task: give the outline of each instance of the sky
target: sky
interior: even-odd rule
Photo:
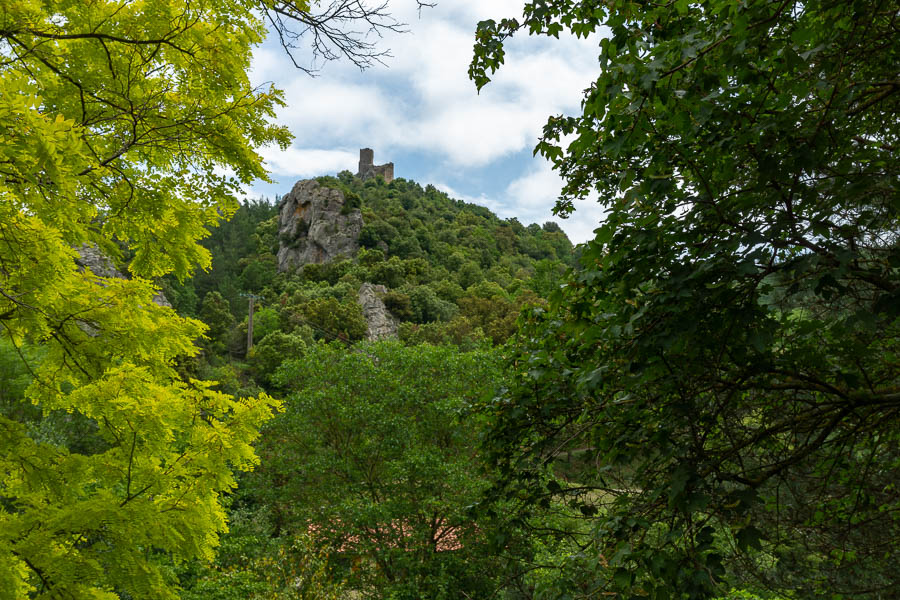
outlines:
[[[272,37],[255,52],[251,78],[256,85],[272,82],[284,91],[287,104],[277,115],[278,122],[290,128],[295,138],[289,148],[267,147],[260,149],[274,183],[256,182],[247,192],[248,197],[285,195],[299,179],[357,170],[360,148],[371,147],[375,154],[375,164],[394,162],[395,175],[439,188],[455,198],[486,206],[503,218],[516,217],[523,223],[557,221],[575,244],[590,239],[603,214],[596,202],[582,201],[569,219],[554,218],[551,211],[563,183],[543,158],[531,155],[549,115],[579,114],[582,92],[596,77],[599,38],[554,40],[520,35],[507,44],[506,63],[479,95],[467,75],[475,29],[479,20],[521,16],[522,0],[440,0],[435,7],[418,10],[414,0],[391,0],[390,14],[406,25],[407,33],[386,35],[379,43],[393,56],[364,71],[343,60],[322,64],[314,78],[295,68]]]

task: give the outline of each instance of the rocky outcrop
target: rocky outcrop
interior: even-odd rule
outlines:
[[[88,268],[95,275],[107,278],[126,278],[114,265],[111,259],[102,252],[96,245],[85,243],[76,249],[79,255],[75,262],[81,269]]]
[[[382,299],[387,290],[385,286],[368,283],[363,283],[359,290],[358,299],[368,326],[367,340],[376,340],[388,337],[396,337],[398,329],[397,321],[386,307]]]
[[[82,269],[88,268],[96,276],[107,278],[117,278],[126,279],[127,277],[115,267],[111,259],[102,252],[96,245],[85,243],[75,249],[79,255],[75,262]],[[160,306],[171,308],[171,304],[162,292],[158,291],[153,298],[153,302]]]
[[[280,244],[277,258],[279,271],[289,271],[310,263],[326,263],[340,257],[352,257],[359,250],[358,239],[363,223],[359,208],[350,208],[341,190],[321,186],[316,180],[303,180],[296,183],[290,193],[282,198],[279,208],[279,236]]]

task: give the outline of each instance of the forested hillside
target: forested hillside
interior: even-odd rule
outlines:
[[[363,181],[344,171],[336,177],[319,177],[320,185],[341,189],[349,203],[361,209],[364,224],[359,237],[359,254],[326,264],[309,264],[290,272],[278,273],[275,258],[279,244],[277,199],[244,202],[231,219],[222,221],[202,243],[212,253],[212,268],[180,283],[172,277],[166,281],[166,295],[181,314],[200,318],[210,327],[204,355],[214,362],[245,357],[248,293],[257,296],[254,335],[258,347],[249,361],[258,360],[276,340],[310,343],[315,339],[341,339],[352,342],[365,338],[365,322],[356,297],[360,286],[364,281],[388,287],[384,303],[400,324],[399,336],[404,342],[446,342],[472,347],[485,340],[498,345],[512,334],[520,307],[546,297],[574,261],[572,244],[555,223],[523,225],[515,219],[502,220],[483,207],[453,199],[435,188],[398,178],[387,184],[379,177]]]

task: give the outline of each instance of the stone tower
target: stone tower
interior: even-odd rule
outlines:
[[[364,174],[368,173],[374,169],[374,151],[370,148],[363,148],[358,152],[360,152],[358,176],[364,177]]]
[[[394,167],[393,163],[387,163],[383,165],[374,165],[374,151],[370,148],[360,148],[359,170],[356,176],[364,180],[381,174],[384,179],[387,184],[394,178]]]

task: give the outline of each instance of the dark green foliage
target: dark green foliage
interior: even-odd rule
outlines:
[[[161,283],[162,292],[171,305],[179,314],[187,316],[196,317],[200,306],[200,301],[197,295],[196,290],[192,281],[179,282],[176,278],[164,278]]]
[[[336,338],[347,341],[358,341],[365,337],[367,326],[360,307],[354,300],[341,302],[331,297],[324,297],[312,300],[302,305],[299,312],[296,316],[301,323],[312,327],[317,338],[328,340]]]
[[[900,534],[900,450],[900,247],[900,166],[896,155],[900,137],[900,44],[895,3],[864,0],[633,3],[624,0],[596,3],[551,0],[527,4],[524,19],[482,22],[470,73],[480,87],[503,60],[502,41],[519,29],[552,36],[567,28],[579,36],[606,27],[596,81],[586,90],[582,115],[550,118],[537,150],[553,161],[567,182],[556,212],[567,215],[588,193],[597,192],[608,214],[581,256],[582,269],[553,297],[548,310],[531,311],[511,359],[518,372],[509,391],[485,408],[498,417],[490,441],[511,494],[535,505],[559,498],[581,511],[591,525],[574,534],[582,548],[560,572],[557,589],[576,597],[710,598],[738,586],[797,598],[892,599],[900,585],[895,547]],[[542,243],[530,237],[533,257]]]
[[[179,573],[182,600],[337,600],[344,597],[340,576],[328,562],[327,556],[307,533],[278,536],[264,508],[251,509],[240,507],[231,511],[229,518],[229,530],[222,538],[215,563],[211,565],[190,564],[180,566]]]
[[[209,271],[200,271],[194,274],[192,281],[197,297],[204,298],[208,291],[218,290],[236,311],[235,315],[240,314],[241,303],[237,302],[240,290],[259,291],[259,288],[247,288],[238,283],[226,284],[226,282],[240,282],[241,274],[249,265],[241,260],[251,256],[260,256],[267,252],[271,254],[273,244],[277,243],[272,219],[277,215],[277,206],[272,204],[266,198],[243,203],[230,219],[222,221],[218,227],[210,228],[210,235],[201,244],[212,253],[212,265]],[[256,278],[244,283],[256,285],[265,282],[260,278]]]
[[[345,194],[345,200],[341,212],[342,215],[347,215],[357,209],[361,208],[361,201],[360,197],[356,194],[352,192],[347,191]]]
[[[498,357],[492,350],[464,353],[447,347],[420,346],[409,349],[394,342],[358,346],[354,351],[339,345],[319,346],[298,360],[288,361],[279,372],[280,384],[290,390],[283,413],[267,430],[258,450],[263,462],[247,481],[246,489],[262,505],[282,536],[310,532],[335,561],[355,565],[348,573],[349,584],[369,597],[453,599],[468,597],[488,598],[497,586],[498,564],[489,549],[493,532],[489,521],[474,521],[467,509],[490,483],[474,452],[480,424],[466,409],[476,400],[491,393],[500,376]]]
[[[559,288],[564,282],[565,269],[559,263],[546,260],[536,262],[534,272],[527,285],[539,296],[546,298]]]
[[[249,261],[241,273],[240,277],[241,287],[247,290],[260,290],[272,280],[276,273],[276,266],[274,256],[270,255],[263,258],[255,258]]]
[[[207,339],[204,343],[204,347],[213,354],[223,354],[235,320],[232,314],[229,302],[217,291],[211,291],[205,295],[200,311],[199,317],[208,327],[206,335]]]
[[[417,324],[410,322],[401,323],[398,332],[399,339],[405,344],[414,346],[425,343],[436,345],[453,345],[458,347],[462,350],[471,350],[490,345],[491,340],[487,338],[483,330],[472,323],[467,317],[457,316],[446,322],[436,322],[424,324]]]
[[[273,376],[283,361],[296,359],[300,357],[306,352],[309,340],[304,339],[300,334],[286,333],[277,330],[269,333],[254,345],[247,359],[251,374],[259,381],[270,386],[274,384]]]
[[[387,309],[398,319],[403,321],[412,320],[415,316],[412,306],[410,295],[398,292],[388,292],[382,299]]]
[[[364,224],[359,243],[366,248],[386,247],[389,255],[401,258],[423,257],[434,263],[444,264],[454,272],[467,260],[473,261],[476,266],[486,269],[498,263],[502,256],[523,252],[537,259],[545,258],[557,260],[570,264],[572,247],[563,233],[552,229],[545,231],[538,226],[529,230],[521,227],[516,230],[483,207],[451,199],[431,185],[424,190],[416,184],[403,179],[396,179],[387,185],[365,184],[353,179],[346,182],[346,191],[361,196]],[[454,250],[460,253],[461,261],[451,266],[445,262]],[[438,241],[457,247],[449,252],[439,246]],[[498,237],[495,232],[504,228],[510,231],[508,235]]]
[[[373,282],[384,285],[390,288],[397,288],[402,286],[406,279],[402,261],[396,257],[391,257],[389,260],[378,263],[372,266],[369,271]]]
[[[413,288],[409,292],[409,296],[413,319],[416,323],[427,323],[435,321],[448,321],[457,313],[457,306],[449,302],[438,297],[434,290],[428,286],[418,286]]]
[[[259,343],[263,338],[280,330],[280,318],[279,314],[274,308],[268,307],[264,307],[254,312],[254,343]]]
[[[387,286],[386,305],[398,320],[424,326],[402,332],[405,343],[426,341],[475,347],[488,339],[499,345],[511,335],[521,305],[535,301],[530,289],[548,290],[552,285],[539,285],[549,274],[564,271],[571,263],[572,247],[563,234],[552,227],[524,227],[515,220],[500,220],[486,209],[451,199],[431,185],[424,189],[407,180],[362,182],[346,172],[334,177],[317,178],[320,185],[341,190],[348,206],[361,208],[365,220],[358,255],[326,264],[307,264],[297,273],[276,273],[278,244],[278,207],[261,200],[241,205],[232,220],[213,230],[204,245],[212,252],[212,269],[184,282],[167,279],[162,283],[175,308],[183,314],[198,315],[210,328],[202,359],[218,366],[246,353],[248,292],[266,298],[256,302],[254,344],[272,333],[354,342],[366,336],[367,328],[357,303],[358,290],[363,281]],[[232,389],[262,385],[274,391],[266,366],[276,358],[274,349],[258,349],[265,358],[234,366]],[[478,311],[469,299],[466,315],[460,315],[462,297],[480,297]],[[493,286],[489,293],[465,290],[486,284]],[[190,376],[204,366],[195,364],[184,372]],[[543,259],[538,265],[522,248]],[[201,308],[198,296],[206,302]]]
[[[312,263],[303,265],[302,272],[304,279],[314,282],[326,282],[330,285],[336,285],[341,278],[349,273],[353,269],[353,265],[352,261],[342,260],[340,261],[320,264]]]
[[[457,281],[462,288],[467,288],[482,281],[483,275],[481,269],[477,263],[473,261],[467,261],[460,266],[458,273]]]

